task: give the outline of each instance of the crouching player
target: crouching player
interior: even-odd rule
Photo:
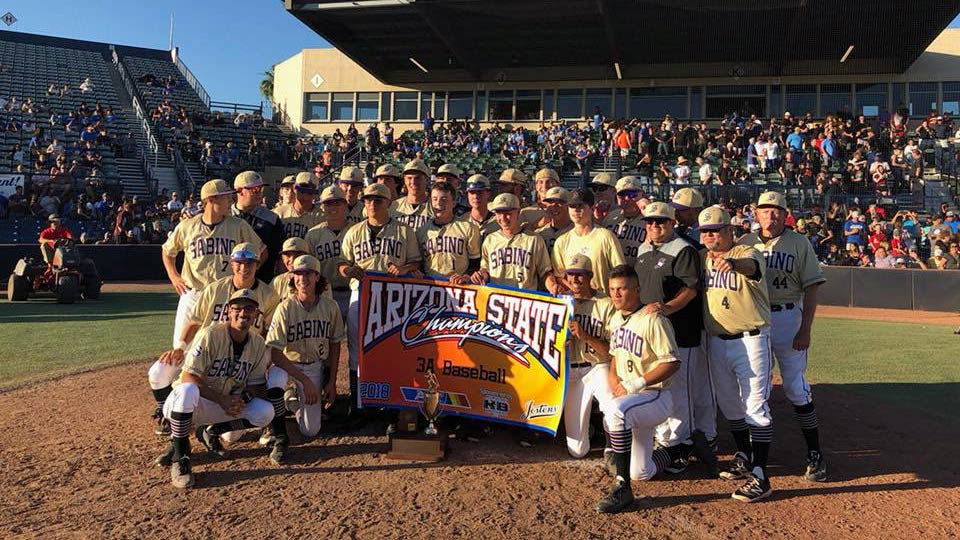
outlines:
[[[639,280],[633,267],[621,265],[612,269],[609,280],[609,292],[616,311],[609,322],[610,338],[609,352],[611,360],[608,376],[612,399],[601,402],[605,424],[613,454],[613,461],[616,473],[613,487],[597,504],[596,510],[603,513],[618,512],[628,507],[634,500],[630,479],[647,480],[670,465],[670,457],[665,449],[654,449],[654,436],[656,427],[668,418],[673,408],[669,387],[669,379],[680,367],[673,330],[668,320],[659,314],[645,313],[640,299]]]
[[[171,425],[171,441],[167,452],[156,460],[158,464],[170,466],[172,484],[178,488],[188,488],[194,486],[194,477],[191,470],[189,437],[193,426],[197,426],[197,436],[209,451],[221,457],[225,454],[219,438],[225,432],[267,426],[274,417],[274,408],[268,401],[252,396],[253,392],[261,391],[265,383],[268,364],[264,339],[259,334],[250,331],[254,321],[259,315],[259,308],[255,293],[248,289],[242,289],[232,294],[228,302],[229,322],[215,324],[201,329],[183,366],[181,373],[163,407],[163,414]]]

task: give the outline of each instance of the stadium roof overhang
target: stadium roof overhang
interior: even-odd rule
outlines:
[[[903,73],[959,12],[960,3],[953,0],[644,0],[284,0],[288,11],[377,78],[388,84],[413,84],[434,82],[614,79],[637,79],[667,77],[759,77],[788,75]]]

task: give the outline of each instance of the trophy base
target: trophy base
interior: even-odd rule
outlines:
[[[390,434],[389,439],[390,449],[385,456],[390,459],[421,461],[441,461],[446,458],[448,437],[444,431],[440,430],[438,434],[431,437],[418,432],[395,432]]]

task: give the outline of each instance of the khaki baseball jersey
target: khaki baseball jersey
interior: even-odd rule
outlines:
[[[548,253],[552,255],[557,238],[561,235],[572,229],[572,223],[564,227],[560,228],[556,228],[551,225],[547,225],[543,227],[536,229],[535,233],[543,238],[548,250]]]
[[[676,344],[673,329],[668,320],[659,314],[644,314],[642,308],[627,315],[617,310],[611,318],[608,327],[610,334],[610,354],[615,360],[616,375],[625,382],[635,381],[663,362],[679,361],[677,354],[678,348]],[[648,388],[667,388],[671,384],[669,379],[661,383],[646,386]]]
[[[479,259],[481,255],[480,235],[478,227],[467,221],[455,220],[443,225],[439,225],[432,219],[416,231],[419,244],[423,258],[423,270],[426,275],[432,277],[448,277],[453,274],[463,274],[468,270],[470,259]]]
[[[608,277],[612,268],[624,263],[625,259],[619,241],[613,233],[604,228],[594,226],[589,233],[582,235],[578,234],[574,228],[557,237],[551,257],[554,269],[559,273],[565,270],[568,261],[576,254],[587,255],[592,260],[593,275],[590,285],[597,291],[607,292]]]
[[[347,220],[348,226],[366,220],[366,214],[364,205],[362,201],[358,201],[352,208],[348,208],[347,213]]]
[[[432,206],[428,200],[418,204],[409,203],[405,197],[393,201],[389,211],[391,217],[415,230],[423,226],[426,222],[434,217]]]
[[[275,276],[271,282],[271,286],[277,293],[280,301],[282,301],[293,296],[296,291],[294,280],[294,274],[290,272],[286,272]],[[327,288],[323,291],[322,295],[326,297],[332,298],[332,291],[329,282]]]
[[[620,242],[623,251],[626,264],[634,267],[638,255],[640,246],[644,243],[646,237],[645,222],[640,214],[630,219],[623,218],[611,229]]]
[[[225,323],[217,323],[200,330],[186,356],[181,375],[175,385],[183,384],[183,373],[189,373],[201,378],[203,386],[221,395],[240,395],[248,384],[256,385],[265,383],[268,364],[265,354],[266,350],[264,338],[255,332],[250,332],[246,342],[241,348],[235,345],[229,333],[229,325]]]
[[[349,287],[348,280],[340,274],[339,268],[342,252],[342,242],[351,225],[348,225],[339,231],[332,231],[325,222],[309,230],[305,238],[310,248],[310,254],[317,258],[320,263],[322,275],[326,278],[332,289],[345,289]]]
[[[618,226],[620,222],[624,220],[622,208],[616,207],[611,210],[604,218],[602,224],[603,227],[615,232],[616,227]]]
[[[421,261],[421,256],[415,232],[409,227],[392,218],[376,233],[367,220],[350,227],[343,238],[341,245],[341,262],[359,266],[366,271],[387,272],[390,263],[399,266]],[[359,282],[351,278],[350,287],[355,290],[359,287]]]
[[[488,215],[486,219],[482,221],[478,221],[473,218],[470,213],[464,214],[460,219],[471,223],[478,227],[480,234],[481,245],[488,235],[499,230],[500,228],[496,220],[495,213],[491,211],[488,211]]]
[[[232,294],[239,289],[234,285],[232,276],[219,279],[202,289],[193,310],[189,315],[190,319],[204,327],[217,322],[228,322],[229,320],[226,304]],[[251,289],[259,305],[260,313],[255,320],[253,327],[261,334],[265,334],[275,309],[280,301],[280,297],[273,287],[257,279]]]
[[[539,284],[552,269],[545,243],[541,237],[525,231],[521,231],[511,237],[504,234],[501,229],[487,236],[482,245],[481,268],[490,273],[490,283],[523,289],[536,290]]]
[[[740,244],[749,245],[760,251],[766,260],[766,278],[770,304],[798,303],[802,298],[806,287],[826,281],[811,243],[803,236],[791,229],[784,229],[783,233],[777,237],[765,240],[756,233],[750,233],[740,240]]]
[[[162,246],[163,251],[171,256],[176,256],[181,250],[184,254],[184,262],[181,276],[189,288],[199,291],[205,286],[223,277],[232,275],[229,258],[234,246],[239,243],[248,242],[252,244],[256,253],[262,253],[263,244],[259,237],[249,224],[239,217],[227,216],[218,224],[212,226],[201,221],[204,215],[200,214],[180,222]]]
[[[608,326],[611,319],[617,311],[609,297],[600,293],[589,299],[574,299],[574,318],[585,333],[604,342],[609,342],[610,335]],[[601,357],[586,341],[579,340],[571,335],[568,349],[570,366],[586,362],[596,364],[609,362],[609,358],[605,356]]]
[[[707,330],[711,335],[728,334],[736,334],[756,329],[770,324],[770,306],[767,286],[765,282],[765,261],[761,253],[751,246],[735,245],[725,256],[726,258],[741,259],[748,258],[757,261],[760,272],[759,278],[755,280],[731,270],[722,272],[713,270],[713,260],[705,255],[704,268],[705,277],[704,284],[706,301],[704,305],[704,323]]]
[[[331,344],[344,342],[346,338],[346,330],[338,305],[331,299],[321,295],[315,305],[308,309],[295,297],[291,297],[281,302],[276,311],[266,338],[266,346],[282,349],[287,359],[292,362],[304,364],[327,361]]]
[[[546,210],[537,205],[521,208],[519,215],[519,220],[524,230],[535,231],[540,225],[540,221],[546,214]]]
[[[273,211],[279,216],[284,233],[284,238],[297,237],[304,238],[309,230],[323,221],[322,208],[315,204],[313,210],[301,214],[295,208],[293,204],[286,204]]]

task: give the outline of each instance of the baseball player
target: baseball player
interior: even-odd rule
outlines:
[[[610,230],[594,225],[593,217],[594,195],[590,190],[583,189],[573,192],[569,202],[569,215],[574,227],[559,236],[555,243],[552,255],[553,266],[557,272],[563,271],[571,257],[576,254],[588,255],[593,264],[593,279],[591,286],[597,290],[605,293],[610,269],[625,263],[623,252],[618,239]]]
[[[701,210],[704,205],[704,200],[702,194],[698,191],[692,188],[681,188],[675,192],[670,203],[676,210],[676,219],[678,223],[676,230],[679,235],[683,236],[699,249],[703,248],[698,228],[697,220]]]
[[[265,387],[269,359],[263,337],[250,330],[259,310],[255,296],[248,288],[234,292],[228,302],[229,323],[219,323],[206,327],[199,332],[185,361],[181,374],[163,408],[163,415],[171,424],[171,442],[166,452],[155,460],[158,464],[170,466],[172,485],[178,488],[188,488],[194,485],[190,456],[190,432],[196,425],[198,438],[213,455],[225,456],[219,436],[228,432],[268,425],[274,419],[274,407],[264,399],[253,397],[252,393]]]
[[[278,198],[273,210],[275,210],[285,205],[293,203],[294,197],[293,189],[295,177],[294,175],[286,175],[281,181],[278,188]]]
[[[346,210],[347,224],[352,225],[364,220],[363,209],[363,204],[359,201],[365,184],[363,172],[357,167],[351,166],[347,166],[342,169],[338,177],[337,184],[343,191],[347,206]],[[321,201],[321,209],[324,205]]]
[[[243,171],[236,176],[234,182],[234,188],[237,194],[237,200],[231,208],[231,214],[246,221],[257,234],[266,248],[266,258],[260,262],[257,277],[263,281],[269,283],[274,275],[280,252],[284,239],[284,232],[278,216],[263,206],[263,188],[265,184],[260,174],[254,171]]]
[[[602,172],[594,176],[591,180],[589,188],[594,194],[596,202],[593,206],[592,210],[594,213],[594,222],[601,226],[612,229],[621,217],[621,211],[617,205],[616,190],[617,179],[612,173]]]
[[[508,168],[502,172],[497,183],[498,192],[512,194],[517,197],[518,201],[523,201],[527,187],[527,177],[520,169]],[[545,216],[545,210],[535,205],[523,208],[520,212],[519,216],[521,227],[525,230],[533,231],[540,226],[540,220]]]
[[[479,269],[481,252],[479,228],[468,221],[454,220],[454,202],[456,195],[452,186],[444,182],[438,182],[431,188],[431,199],[432,211],[435,217],[419,228],[416,232],[423,259],[423,273],[429,277],[446,277],[455,285],[469,284],[472,273]]]
[[[486,176],[479,174],[474,174],[468,178],[466,186],[467,199],[472,210],[459,218],[468,221],[479,228],[482,242],[490,233],[500,230],[495,215],[488,207],[491,195],[490,183]]]
[[[403,175],[397,167],[391,164],[384,164],[377,168],[374,174],[374,179],[375,183],[384,185],[389,189],[390,197],[390,201],[394,201],[398,199]]]
[[[670,321],[675,332],[680,366],[671,381],[673,409],[667,421],[657,428],[657,442],[667,449],[671,456],[671,463],[665,471],[675,474],[683,472],[688,467],[688,458],[693,448],[692,432],[695,424],[691,397],[694,392],[710,392],[709,384],[704,388],[694,388],[690,380],[690,368],[700,362],[701,338],[703,326],[702,301],[699,293],[702,269],[699,252],[694,246],[674,232],[674,209],[665,202],[655,202],[647,205],[644,214],[646,242],[639,247],[635,266],[640,282],[640,297],[647,312],[663,315]],[[711,438],[716,437],[714,422]]]
[[[394,201],[390,208],[390,217],[416,230],[433,217],[432,210],[427,189],[427,184],[431,174],[430,168],[421,159],[415,159],[405,164],[403,172],[403,179],[406,190],[406,196]]]
[[[489,283],[536,291],[540,282],[545,283],[548,291],[552,294],[559,294],[564,289],[554,275],[545,243],[540,236],[524,231],[519,218],[520,202],[516,196],[510,193],[500,193],[489,207],[495,212],[500,230],[490,234],[483,242],[481,250],[482,256],[480,269],[472,274],[471,281],[479,286]]]
[[[200,329],[218,322],[225,322],[228,318],[227,303],[234,292],[243,289],[251,289],[259,306],[263,306],[253,324],[254,331],[264,334],[279,299],[273,288],[257,279],[258,256],[250,243],[240,243],[235,246],[230,255],[230,264],[232,275],[217,280],[205,286],[199,293],[195,304],[189,313],[176,344],[172,350],[163,353],[151,366],[148,371],[148,381],[157,403],[153,418],[157,421],[155,432],[159,435],[167,434],[168,424],[162,420],[162,408],[180,371],[185,352]]]
[[[454,208],[454,216],[459,217],[468,213],[471,209],[462,190],[462,183],[461,179],[463,172],[460,168],[452,164],[445,164],[437,169],[436,178],[436,182],[445,182],[452,187],[456,197]]]
[[[389,216],[390,190],[382,184],[373,184],[365,187],[363,197],[367,220],[349,227],[341,243],[341,256],[339,271],[342,277],[350,279],[351,293],[347,320],[352,402],[357,403],[358,397],[359,327],[359,287],[366,271],[381,272],[397,276],[420,271],[421,257],[415,233],[412,229]]]
[[[642,196],[642,184],[635,176],[624,176],[616,182],[616,195],[620,206],[619,219],[613,223],[611,230],[616,235],[622,246],[626,264],[631,265],[635,264],[638,251],[645,239],[646,229],[642,214],[644,207],[650,202]]]
[[[805,375],[812,324],[817,306],[817,289],[826,281],[812,246],[806,237],[783,225],[788,211],[785,194],[770,191],[762,194],[759,199],[756,213],[761,229],[741,239],[739,243],[751,246],[762,252],[766,262],[766,281],[771,306],[771,345],[781,373],[784,392],[793,405],[807,446],[807,459],[805,477],[808,481],[823,482],[827,477],[827,469],[820,446],[817,416],[810,386]]]
[[[276,311],[266,339],[272,362],[295,381],[297,398],[286,402],[287,406],[294,404],[294,412],[302,435],[313,438],[320,431],[324,402],[328,409],[336,399],[336,384],[341,345],[346,338],[346,330],[337,304],[331,299],[320,295],[327,287],[319,261],[311,255],[302,255],[294,261],[292,271],[297,292],[282,302]],[[279,415],[269,426],[274,440],[270,457],[276,464],[286,463],[289,442],[283,417]],[[324,367],[329,368],[329,378],[324,380]]]
[[[573,225],[570,219],[568,203],[570,199],[570,192],[560,186],[551,188],[545,192],[542,202],[546,212],[545,217],[549,220],[547,224],[537,229],[535,233],[543,238],[551,256],[557,238],[572,229]]]
[[[585,457],[590,450],[589,429],[591,406],[594,398],[600,403],[612,398],[608,382],[609,354],[609,322],[616,311],[610,298],[594,290],[590,285],[592,277],[592,262],[587,256],[577,254],[572,257],[564,275],[566,285],[573,295],[574,317],[570,324],[571,339],[568,345],[569,361],[568,383],[563,415],[568,452],[575,458]],[[612,452],[605,452],[605,458],[612,460]]]
[[[290,237],[284,241],[281,252],[281,261],[286,271],[274,277],[271,282],[271,286],[278,295],[281,301],[292,295],[295,290],[293,282],[293,275],[291,271],[293,261],[298,257],[310,252],[310,248],[307,240],[299,237]]]
[[[186,343],[180,343],[180,336],[201,290],[205,286],[231,273],[229,257],[235,245],[244,242],[251,242],[254,253],[263,254],[264,247],[255,231],[242,219],[229,215],[234,191],[225,181],[217,179],[206,182],[201,189],[201,199],[204,203],[203,213],[179,222],[162,247],[162,261],[171,283],[179,296],[173,336],[173,348],[186,348]],[[176,268],[176,257],[181,252],[185,253],[182,273]]]
[[[708,207],[699,214],[699,229],[706,248],[704,266],[704,323],[709,336],[709,366],[720,411],[727,420],[737,448],[730,469],[721,473],[722,478],[748,480],[732,494],[732,498],[745,502],[754,502],[769,496],[772,491],[766,468],[773,427],[768,401],[771,387],[772,361],[770,346],[770,305],[765,276],[766,261],[754,247],[734,244],[734,233],[729,214],[720,207]]]
[[[615,476],[612,488],[598,503],[596,509],[603,513],[614,513],[626,509],[634,500],[630,479],[648,480],[669,465],[670,459],[666,449],[653,449],[654,429],[668,417],[672,409],[672,397],[669,389],[672,375],[678,370],[680,363],[672,327],[663,315],[646,312],[640,299],[639,281],[635,269],[626,265],[621,265],[611,270],[608,285],[613,305],[616,309],[608,324],[610,365],[608,371],[608,383],[612,398],[600,402],[611,447]]]
[[[283,227],[285,238],[296,236],[303,238],[310,229],[320,223],[323,219],[322,210],[313,202],[318,193],[315,177],[312,172],[301,172],[296,175],[294,189],[295,197],[292,204],[282,206],[274,210],[280,219]]]
[[[547,192],[552,188],[560,186],[560,181],[558,173],[553,169],[545,167],[537,171],[534,176],[534,190],[536,199],[535,203],[526,208],[521,211],[521,215],[530,223],[530,230],[534,230],[542,226],[546,225],[546,208],[544,204],[544,198]],[[536,221],[532,221],[534,216],[539,216]]]
[[[321,275],[329,286],[328,291],[339,307],[342,319],[346,322],[350,296],[349,281],[339,273],[339,267],[343,239],[351,225],[347,215],[347,194],[337,186],[327,186],[320,195],[320,203],[327,221],[311,229],[306,236],[308,252],[319,261]]]

